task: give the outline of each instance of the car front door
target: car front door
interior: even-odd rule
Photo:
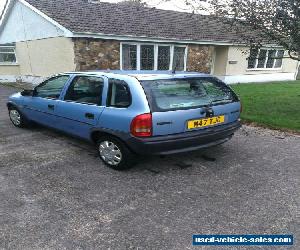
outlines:
[[[64,88],[70,77],[69,75],[60,75],[51,78],[38,85],[34,90],[33,96],[25,99],[24,104],[24,113],[29,119],[44,125],[51,127],[58,128],[56,112],[58,101],[61,95]]]
[[[69,86],[66,90],[64,95],[62,99],[59,103],[56,112],[59,118],[59,122],[60,128],[64,131],[80,137],[88,139],[90,135],[90,131],[92,127],[96,125],[105,107],[106,92],[105,88],[107,80],[104,78],[96,76],[82,76],[78,75],[80,76],[75,76]]]

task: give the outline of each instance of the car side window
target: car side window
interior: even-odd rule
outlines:
[[[107,102],[107,106],[121,108],[125,108],[130,106],[131,104],[131,96],[129,88],[126,82],[121,80],[113,79],[109,79],[109,85]]]
[[[64,100],[67,101],[72,101],[87,104],[95,104],[101,106],[102,102],[102,95],[104,83],[103,79],[99,77],[89,76],[77,76],[70,85],[65,96]]]
[[[35,88],[34,92],[34,96],[37,97],[47,98],[58,99],[65,84],[68,80],[69,79],[69,75],[64,75],[60,76],[57,76],[49,79],[45,81]]]

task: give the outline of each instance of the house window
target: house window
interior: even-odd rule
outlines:
[[[121,63],[120,68],[123,70],[169,70],[176,69],[177,71],[181,71],[186,69],[186,46],[169,45],[161,44],[148,44],[126,43],[121,43]]]
[[[170,46],[158,46],[158,62],[157,69],[160,70],[169,70],[170,66],[170,55],[171,49],[170,51]]]
[[[264,68],[265,66],[265,65],[267,58],[267,50],[262,49],[259,51],[257,65],[256,67],[259,68]]]
[[[250,55],[248,59],[248,68],[251,69],[256,67],[256,58],[258,53],[258,49],[251,49],[250,51]]]
[[[184,69],[184,62],[185,52],[185,48],[183,47],[174,47],[173,65],[173,69],[175,69],[179,71],[183,71]]]
[[[16,58],[15,51],[14,47],[0,47],[0,63],[16,63]]]
[[[154,45],[141,45],[141,49],[140,51],[141,55],[140,56],[141,60],[141,64],[140,66],[141,70],[153,70],[154,68]]]
[[[137,68],[137,47],[136,45],[132,45],[124,44],[122,47],[122,54],[123,68],[129,70],[136,70]]]
[[[278,50],[276,55],[277,59],[276,59],[274,67],[276,68],[280,68],[282,65],[282,59],[284,55],[284,50]]]
[[[281,68],[282,64],[282,59],[284,55],[284,50],[264,49],[251,49],[250,51],[250,55],[248,59],[248,69],[264,69]]]
[[[266,68],[273,68],[276,54],[276,50],[269,50],[268,52],[268,56],[266,64]]]

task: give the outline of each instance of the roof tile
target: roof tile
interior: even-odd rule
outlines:
[[[143,7],[138,7],[130,5],[107,3],[106,2],[92,3],[85,0],[25,0],[30,4],[59,23],[66,28],[75,33],[86,33],[84,32],[112,35],[130,36],[182,40],[228,42],[237,41],[241,38],[222,21],[222,20],[212,16],[202,15]]]

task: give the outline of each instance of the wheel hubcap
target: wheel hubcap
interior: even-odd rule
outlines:
[[[9,112],[11,120],[13,123],[14,124],[18,126],[19,124],[20,126],[21,121],[21,117],[18,111],[16,110],[10,110]]]
[[[116,145],[112,142],[108,141],[104,141],[100,143],[99,148],[100,155],[103,160],[107,163],[111,165],[117,165],[121,162],[122,158],[122,154],[120,150],[117,145]]]

